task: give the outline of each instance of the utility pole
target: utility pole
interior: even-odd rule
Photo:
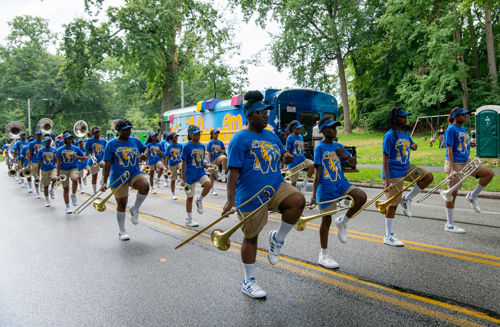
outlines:
[[[184,82],[185,81],[181,80],[181,108],[184,108]]]
[[[28,99],[28,126],[29,134],[27,135],[31,135],[31,124],[30,109],[30,99]]]

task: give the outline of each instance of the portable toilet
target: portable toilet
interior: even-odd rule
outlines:
[[[475,112],[476,128],[476,144],[477,142],[476,153],[476,157],[500,157],[500,140],[499,136],[500,132],[500,106],[496,105],[487,105],[481,107]]]

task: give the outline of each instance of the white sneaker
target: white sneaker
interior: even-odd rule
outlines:
[[[198,197],[195,202],[197,208],[197,212],[200,214],[203,214],[204,210],[203,212],[203,206],[202,201],[198,200]]]
[[[55,199],[54,189],[51,189],[49,192],[51,199]]]
[[[84,194],[85,193],[83,189],[81,189],[80,192],[80,194]]]
[[[45,202],[45,207],[50,207],[50,202],[48,201]]]
[[[467,232],[463,229],[454,224],[452,225],[445,224],[445,231],[453,233],[463,234]]]
[[[127,231],[121,231],[123,232],[119,232],[119,239],[123,241],[131,240],[130,239],[130,238],[126,232]]]
[[[22,188],[26,188],[26,186],[24,182],[22,182],[21,187]]]
[[[165,180],[164,186],[165,188],[169,186],[168,182],[166,181]]]
[[[153,194],[157,194],[157,193],[154,188],[155,187],[151,187],[150,189],[150,193]]]
[[[307,183],[302,182],[301,185],[301,186],[300,190],[303,195],[306,195],[307,189]]]
[[[72,209],[70,207],[66,207],[65,212],[67,214],[72,214]]]
[[[139,214],[138,211],[134,211],[131,207],[129,210],[129,212],[131,216],[131,222],[135,225],[137,225],[139,221],[138,222],[138,218]]]
[[[40,199],[41,197],[39,193],[37,193],[35,197],[36,199]]]
[[[173,200],[177,200],[177,199],[176,195],[171,195],[171,199]]]
[[[17,179],[18,184],[21,184],[22,183],[22,179]]]
[[[275,234],[278,232],[273,230],[269,232],[269,240],[270,244],[268,254],[268,259],[270,263],[270,264],[275,265],[278,261],[281,248],[283,246],[284,242],[279,242],[275,240]]]
[[[265,298],[267,294],[266,293],[266,292],[262,290],[256,281],[255,278],[250,278],[248,281],[244,280],[243,282],[242,289],[242,293],[252,298],[256,299]]]
[[[387,245],[395,246],[396,247],[400,247],[404,246],[404,243],[397,239],[394,235],[392,232],[390,236],[385,236],[384,239],[383,243]]]
[[[213,189],[210,190],[210,195],[216,196],[219,194]]]
[[[475,212],[480,213],[481,211],[481,209],[478,203],[477,198],[473,198],[471,197],[471,193],[468,193],[466,197],[466,198],[469,202],[471,206],[474,210]]]
[[[186,217],[185,225],[188,227],[198,227],[199,225],[199,224],[191,219],[187,218]]]
[[[401,204],[403,211],[403,212],[408,218],[412,218],[411,205],[411,200],[405,200],[403,195],[400,205]]]
[[[222,183],[226,183],[227,179],[226,175],[222,175],[221,177],[221,181]]]
[[[77,199],[76,194],[71,194],[71,198],[73,206],[77,206]]]
[[[339,217],[335,219],[335,223],[338,230],[338,237],[340,241],[340,242],[345,243],[347,242],[347,237],[346,224],[341,223],[341,218],[343,217]]]
[[[33,190],[30,186],[28,192],[29,193],[33,193]]]
[[[323,255],[322,256],[320,252],[318,263],[320,263],[318,264],[326,268],[334,269],[339,268],[339,264],[335,261],[333,260],[329,254]]]

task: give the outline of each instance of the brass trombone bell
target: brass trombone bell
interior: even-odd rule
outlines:
[[[169,177],[171,177],[173,175],[172,171],[168,170],[165,170],[164,172],[164,176]]]
[[[19,176],[22,178],[31,178],[33,175],[33,170],[30,168],[26,167],[22,169],[21,169],[19,173]]]
[[[191,185],[185,185],[184,188],[183,188],[186,193],[191,193],[192,190]]]
[[[219,171],[218,166],[211,166],[207,168],[205,168],[205,172],[211,175],[214,174]]]
[[[85,137],[87,135],[88,131],[88,126],[86,122],[82,120],[78,120],[74,125],[74,126],[73,130],[76,137],[81,138]]]
[[[148,165],[147,165],[142,169],[142,173],[146,175],[150,173],[151,167]]]
[[[298,231],[304,231],[306,228],[306,223],[312,220],[322,217],[332,215],[341,211],[346,210],[352,208],[354,204],[354,200],[350,195],[346,195],[335,199],[318,203],[308,208],[310,209],[321,204],[330,203],[337,203],[338,207],[335,209],[327,212],[321,213],[307,217],[301,216],[297,222],[293,227]],[[340,202],[344,200],[350,200],[346,207],[340,207]]]
[[[62,175],[58,178],[60,179],[55,183],[53,188],[56,189],[61,183],[66,181],[67,179],[66,175]]]

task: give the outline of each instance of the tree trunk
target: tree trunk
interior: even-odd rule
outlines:
[[[469,29],[469,30],[471,37],[472,54],[473,58],[474,66],[475,77],[476,81],[481,79],[480,74],[480,70],[478,58],[477,44],[474,27],[473,22],[473,18],[472,13],[470,7],[467,13],[467,14]]]
[[[468,110],[468,96],[467,79],[463,77],[460,81],[461,91],[462,100],[463,104],[463,109]],[[460,43],[461,37],[461,31],[460,27],[461,26],[457,27],[453,34],[454,40],[456,43]],[[463,52],[460,56],[460,60],[464,65],[464,57]]]
[[[350,134],[352,133],[350,118],[347,87],[344,64],[340,48],[337,50],[337,54],[336,58],[338,66],[340,82],[341,84],[341,94],[343,107],[344,119],[344,128],[343,133]]]
[[[491,80],[491,85],[494,90],[497,86],[497,72],[495,56],[494,49],[494,39],[493,35],[492,24],[491,12],[485,4],[485,21],[486,37],[487,49],[489,68],[489,72]]]

